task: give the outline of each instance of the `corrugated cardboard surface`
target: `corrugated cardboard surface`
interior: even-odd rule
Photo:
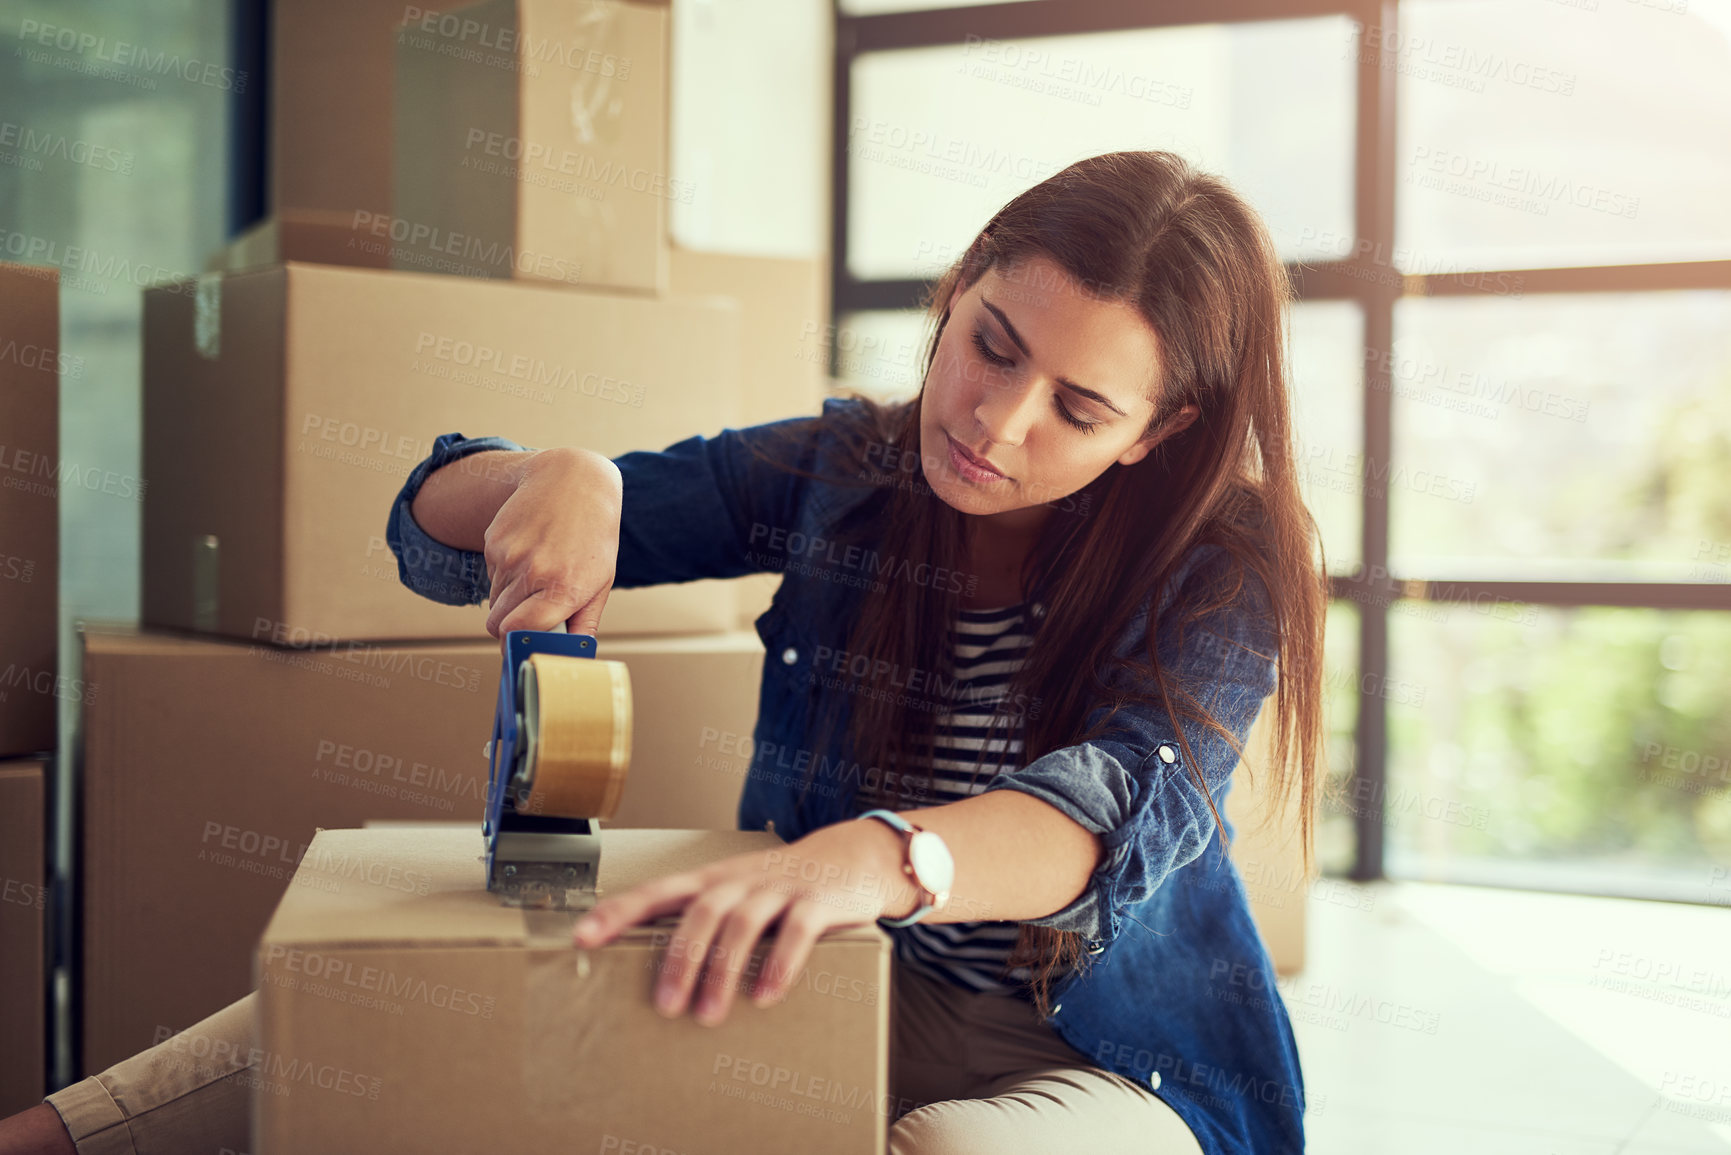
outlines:
[[[482,886],[478,831],[326,830],[319,835],[259,945],[260,1047],[265,1057],[254,1092],[255,1152],[397,1152],[514,1150],[521,1151],[622,1150],[627,1140],[652,1150],[773,1153],[882,1152],[887,1130],[889,938],[874,926],[835,932],[821,940],[784,1002],[762,1010],[740,1001],[717,1029],[658,1016],[649,997],[671,924],[636,928],[602,949],[577,953],[568,944],[569,915],[503,908]],[[601,887],[609,892],[722,857],[780,845],[771,834],[612,829],[603,833]],[[336,1073],[320,1086],[306,1071]]]
[[[670,289],[676,297],[720,296],[736,298],[740,305],[741,372],[740,421],[746,426],[819,412],[825,389],[826,365],[822,335],[828,324],[827,266],[818,260],[709,252],[675,246],[670,249],[671,267]]]
[[[490,0],[455,10],[450,21],[410,22],[399,41],[396,59],[395,212],[414,238],[392,254],[396,267],[429,271],[441,269],[483,276],[512,276],[659,293],[667,290],[667,201],[680,192],[668,175],[669,19],[668,7],[611,0]]]
[[[46,1027],[45,942],[46,883],[46,760],[0,761],[0,1023],[4,1024],[5,1045],[0,1045],[0,1117],[35,1106],[46,1093],[45,1079]]]
[[[634,449],[657,449],[737,423],[738,306],[729,301],[652,299],[474,279],[293,264],[149,290],[145,293],[144,462],[151,483],[143,524],[143,618],[149,624],[299,644],[338,639],[391,640],[480,636],[488,610],[440,605],[403,588],[383,536],[392,501],[406,476],[441,433],[499,434],[528,446],[578,445],[612,457]],[[739,620],[734,588],[718,581],[614,591],[601,629],[621,633],[681,633],[729,629]],[[200,610],[206,590],[215,595],[214,612]]]
[[[705,252],[676,246],[671,249],[670,290],[679,298],[715,295],[734,298],[740,304],[741,367],[741,423],[742,427],[820,412],[825,389],[824,332],[828,325],[827,265],[816,260]],[[738,579],[739,625],[747,629],[767,610],[780,581],[780,574],[754,574]]]
[[[756,723],[764,652],[756,632],[737,631],[700,637],[662,638],[600,636],[597,656],[626,663],[630,673],[634,708],[632,767],[623,798],[609,826],[731,830],[736,826],[739,800],[750,763],[752,731]]]
[[[252,947],[317,827],[356,826],[371,818],[463,820],[480,829],[486,770],[482,749],[492,730],[501,666],[497,644],[489,641],[300,651],[121,628],[88,628],[84,636],[84,680],[96,688],[85,708],[83,787],[84,1073],[92,1073],[155,1042],[157,1029],[188,1026],[250,990]],[[600,637],[599,656],[627,663],[633,683],[633,768],[612,826],[733,827],[748,760],[763,658],[756,634],[728,633],[692,639]]]
[[[670,247],[670,294],[676,298],[719,296],[734,299],[740,309],[740,427],[821,411],[825,377],[823,333],[827,325],[827,267],[818,260],[702,251]],[[212,272],[246,272],[286,261],[384,268],[404,228],[392,219],[361,213],[314,213],[302,211],[268,219],[213,253],[205,265]],[[733,581],[738,602],[737,627],[747,630],[768,607],[781,578],[779,574],[753,574]]]
[[[66,692],[57,679],[58,492],[63,473],[58,436],[58,270],[0,262],[0,755],[33,753],[54,747],[57,694]]]
[[[324,212],[308,210],[288,210],[261,221],[212,253],[205,263],[206,272],[241,272],[291,261],[384,269],[389,267],[389,215],[356,210],[344,212]]]
[[[292,0],[271,5],[271,211],[306,209],[344,212],[359,209],[387,215],[392,207],[391,178],[392,73],[397,29],[408,6],[397,0]]]

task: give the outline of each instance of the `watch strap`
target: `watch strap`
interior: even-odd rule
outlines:
[[[902,872],[913,883],[920,902],[909,915],[898,919],[880,917],[877,921],[886,927],[899,928],[911,925],[921,919],[935,907],[937,896],[923,885],[913,870],[911,858],[911,844],[913,835],[923,829],[892,811],[875,808],[858,815],[858,819],[875,818],[883,821],[901,834],[903,838],[903,859]]]

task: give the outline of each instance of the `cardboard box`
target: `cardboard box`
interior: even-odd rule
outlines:
[[[597,643],[600,658],[625,662],[630,672],[635,715],[631,772],[623,799],[609,826],[733,830],[737,826],[739,801],[751,759],[751,737],[757,718],[764,652],[761,640],[752,630],[680,638],[600,636]]]
[[[270,212],[283,213],[298,210],[347,213],[358,209],[380,214],[391,212],[392,73],[398,27],[412,8],[397,0],[295,0],[271,5]]]
[[[0,761],[0,1022],[5,1024],[6,1045],[0,1047],[0,1118],[36,1105],[46,1093],[47,1020],[46,953],[47,862],[46,855],[46,776],[49,764],[44,760]]]
[[[388,238],[382,240],[375,232],[375,222],[388,225],[389,215],[380,216],[366,211],[328,212],[305,210],[288,210],[259,222],[218,249],[205,262],[205,271],[230,273],[252,270],[288,262],[299,262],[385,269],[390,267]]]
[[[460,278],[292,264],[273,269],[176,283],[145,291],[143,390],[144,473],[151,481],[143,517],[143,620],[150,624],[295,645],[349,639],[482,638],[487,609],[441,605],[403,588],[383,534],[393,500],[407,474],[443,432],[504,435],[528,446],[579,445],[613,457],[633,449],[656,449],[737,423],[738,307],[724,300],[650,299]],[[733,586],[719,581],[613,591],[602,622],[604,632],[676,634],[733,628],[738,616]]]
[[[746,426],[821,412],[826,366],[822,335],[829,324],[827,271],[823,262],[805,258],[786,258],[700,251],[673,245],[670,250],[670,286],[675,297],[723,296],[736,299],[740,308],[740,423]]]
[[[1306,909],[1312,881],[1305,872],[1299,832],[1299,812],[1296,802],[1271,822],[1266,771],[1268,745],[1272,738],[1273,711],[1271,701],[1259,715],[1245,741],[1247,759],[1236,768],[1233,787],[1228,796],[1225,815],[1236,830],[1229,855],[1243,879],[1257,927],[1278,974],[1287,975],[1303,971],[1306,947]],[[1254,770],[1254,779],[1246,772],[1247,766]]]
[[[58,493],[63,474],[58,435],[58,381],[64,359],[59,352],[58,269],[0,263],[0,755],[32,753],[55,746],[57,692]]]
[[[716,295],[734,298],[740,306],[740,425],[747,426],[820,412],[826,379],[823,334],[828,326],[827,268],[817,260],[706,252],[672,246],[670,278],[672,293],[681,297]],[[754,574],[738,579],[739,628],[749,628],[768,608],[781,579],[780,574]]]
[[[822,937],[784,1002],[764,1009],[739,1000],[719,1028],[660,1017],[649,1001],[672,923],[634,928],[601,949],[577,953],[569,944],[570,914],[506,908],[484,889],[476,858],[482,847],[479,831],[323,830],[313,843],[258,946],[260,1047],[264,1056],[254,1088],[255,1153],[486,1151],[507,1144],[522,1152],[634,1150],[784,1155],[882,1153],[887,1133],[889,937],[876,927],[849,928]],[[609,829],[603,833],[600,888],[611,891],[727,856],[781,845],[772,834]],[[332,1072],[321,1087],[302,1073]],[[746,973],[762,966],[761,946]]]
[[[493,724],[502,661],[493,641],[298,651],[128,628],[87,627],[83,635],[84,739],[82,838],[84,990],[82,1073],[92,1073],[157,1041],[162,1027],[180,1030],[250,990],[252,949],[316,828],[359,825],[369,819],[460,820],[479,830],[487,769],[482,750]],[[599,655],[630,667],[635,713],[632,771],[612,826],[734,827],[756,713],[763,647],[755,634],[730,633],[689,639],[600,637]]]
[[[618,0],[489,0],[403,24],[396,56],[395,214],[405,240],[392,249],[395,268],[549,280],[659,293],[667,289],[667,201],[690,192],[669,177],[669,7]]]

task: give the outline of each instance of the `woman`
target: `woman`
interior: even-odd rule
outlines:
[[[738,856],[605,898],[575,929],[577,946],[595,947],[649,917],[680,919],[656,992],[663,1013],[722,1022],[742,984],[760,1005],[775,1001],[825,930],[881,919],[896,937],[890,1152],[1027,1151],[1275,1152],[1301,1150],[1303,1095],[1295,1044],[1238,877],[1224,856],[1221,808],[1244,735],[1273,690],[1275,795],[1299,797],[1307,849],[1318,768],[1324,589],[1315,529],[1297,490],[1282,342],[1286,277],[1260,220],[1222,183],[1166,153],[1129,152],[1083,160],[1010,201],[934,288],[926,379],[911,403],[827,400],[822,413],[609,459],[581,449],[528,450],[498,438],[443,437],[404,485],[388,529],[406,585],[441,602],[491,602],[488,632],[558,627],[595,634],[610,589],[775,570],[786,576],[758,627],[766,646],[761,706],[739,825],[778,833],[790,849]],[[76,1134],[114,1135],[114,1118],[213,1091],[137,1088],[123,1065],[50,1098]],[[739,978],[761,937],[768,957],[752,984]],[[790,854],[816,867],[787,874]]]

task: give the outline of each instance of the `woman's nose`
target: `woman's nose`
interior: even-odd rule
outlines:
[[[975,418],[986,437],[995,444],[1014,446],[1022,443],[1037,414],[1037,389],[1032,382],[1019,382],[999,376],[980,385],[974,412]]]

